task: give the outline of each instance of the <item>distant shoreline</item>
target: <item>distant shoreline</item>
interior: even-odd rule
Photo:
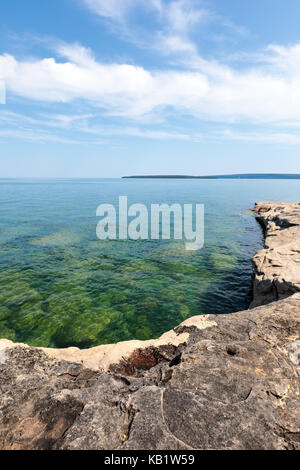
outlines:
[[[148,175],[126,176],[122,177],[122,179],[290,179],[300,179],[300,174],[275,174],[269,173],[271,174],[243,174],[221,175],[198,176],[182,175]]]

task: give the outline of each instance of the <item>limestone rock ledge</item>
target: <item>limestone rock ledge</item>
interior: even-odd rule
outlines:
[[[260,305],[264,305],[277,300],[286,298],[295,293],[300,291],[300,204],[274,203],[256,203],[254,211],[258,213],[257,219],[261,224],[265,233],[265,249],[258,251],[253,258],[254,276],[253,297],[252,308]]]
[[[124,449],[174,450],[199,449],[300,449],[300,305],[299,272],[300,260],[299,245],[300,204],[260,203],[255,208],[266,233],[266,248],[254,255],[254,299],[251,310],[228,315],[210,315],[191,318],[157,340],[142,342],[136,341],[104,346],[85,351],[72,348],[65,350],[38,349],[4,340],[0,341],[0,449]]]

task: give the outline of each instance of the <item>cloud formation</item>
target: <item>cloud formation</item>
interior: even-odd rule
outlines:
[[[100,16],[122,22],[124,21],[131,10],[138,8],[143,8],[147,10],[151,9],[155,11],[161,12],[163,8],[163,4],[162,0],[99,0],[82,0],[83,4],[87,6],[90,10]]]
[[[113,0],[109,1],[103,0],[80,0],[82,4],[97,16],[109,21],[114,26],[113,31],[136,45],[146,49],[152,49],[163,55],[179,56],[187,52],[197,54],[197,47],[191,38],[192,34],[201,31],[202,27],[212,22],[217,23],[223,32],[223,41],[229,31],[234,35],[243,36],[248,33],[245,28],[235,24],[227,18],[221,17],[212,10],[207,7],[207,3],[200,0]],[[142,27],[135,22],[137,13],[143,18]]]
[[[113,0],[109,2],[105,0],[81,0],[82,4],[87,7],[98,16],[110,21],[114,26],[113,31],[138,46],[147,49],[152,49],[160,54],[167,55],[180,55],[186,52],[193,53],[197,53],[197,47],[190,38],[190,35],[199,24],[204,24],[217,17],[215,14],[206,8],[201,7],[201,0]],[[142,28],[133,21],[138,11],[144,20]]]
[[[203,123],[208,130],[207,138],[296,145],[300,143],[298,134],[300,127],[300,43],[288,47],[274,43],[252,54],[241,54],[222,61],[215,58],[206,59],[200,55],[192,33],[208,23],[215,21],[241,34],[246,34],[244,30],[204,7],[200,0],[79,0],[95,14],[119,26],[119,30],[128,31],[134,14],[138,11],[151,16],[151,42],[145,32],[144,42],[140,41],[139,45],[149,47],[163,57],[163,66],[152,68],[133,64],[128,61],[107,63],[96,58],[93,51],[79,44],[60,43],[49,57],[21,59],[10,54],[0,54],[0,80],[5,81],[8,97],[19,97],[26,102],[33,101],[60,108],[55,114],[43,115],[33,117],[2,113],[0,119],[8,128],[1,130],[0,136],[12,136],[14,125],[16,130],[16,138],[35,139],[34,129],[39,129],[35,137],[41,141],[54,139],[51,129],[79,132],[83,143],[85,137],[90,140],[112,136],[126,136],[165,140],[165,139],[198,141],[204,138]],[[193,129],[173,125],[179,118],[191,120]],[[133,28],[132,40],[139,42],[137,31]],[[102,117],[107,121],[104,126],[98,124]],[[66,138],[62,135],[57,135],[58,142]],[[279,126],[284,126],[286,130],[278,132]],[[244,125],[250,126],[246,133]],[[84,112],[78,111],[81,104]]]
[[[161,115],[165,112],[192,116],[202,120],[226,123],[275,123],[288,121],[300,125],[300,45],[289,47],[272,45],[259,56],[259,62],[247,69],[236,69],[231,66],[214,61],[208,61],[199,57],[193,67],[182,70],[171,69],[161,70],[148,70],[139,66],[128,64],[105,64],[96,60],[91,51],[78,45],[64,45],[59,48],[58,52],[65,60],[59,61],[53,57],[40,60],[17,60],[14,56],[6,54],[0,55],[0,78],[4,79],[8,93],[27,99],[56,103],[69,103],[79,100],[84,100],[92,107],[113,115],[138,119],[150,113]]]

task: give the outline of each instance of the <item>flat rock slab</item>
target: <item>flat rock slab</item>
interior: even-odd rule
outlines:
[[[299,338],[300,324],[299,309],[300,293],[287,299],[251,310],[231,315],[206,315],[207,327],[198,329],[197,317],[175,329],[178,335],[188,331],[188,343],[179,351],[174,350],[172,358],[164,359],[164,351],[157,350],[163,359],[150,369],[135,371],[126,375],[112,371],[104,372],[92,370],[80,365],[49,357],[44,351],[29,347],[17,346],[6,349],[5,362],[0,366],[1,405],[0,410],[0,449],[276,449],[289,449],[300,448],[300,415],[299,385],[300,343]]]

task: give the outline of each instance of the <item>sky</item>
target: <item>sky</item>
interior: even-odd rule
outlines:
[[[202,175],[242,173],[300,173],[300,0],[50,0],[11,0],[0,3],[0,177],[117,177],[140,174],[179,174]]]

